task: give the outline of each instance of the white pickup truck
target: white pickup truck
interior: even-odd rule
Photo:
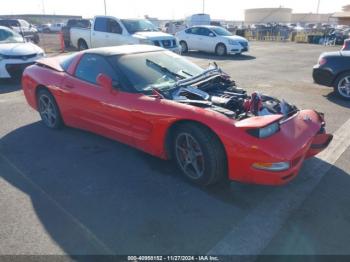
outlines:
[[[159,46],[168,49],[177,53],[180,53],[181,49],[176,38],[174,36],[162,32],[149,21],[145,19],[120,19],[110,16],[95,16],[91,29],[75,28],[71,28],[70,34],[72,45],[80,50],[91,48],[132,44],[147,44]]]

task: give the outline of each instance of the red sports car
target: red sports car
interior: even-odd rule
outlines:
[[[22,81],[24,93],[29,105],[39,112],[44,124],[50,128],[58,128],[64,125],[87,130],[127,144],[163,159],[174,159],[181,170],[190,180],[201,185],[213,184],[226,177],[232,180],[256,184],[279,185],[286,183],[296,176],[304,160],[322,151],[332,141],[332,135],[326,134],[323,114],[310,110],[299,110],[285,101],[257,93],[249,95],[235,84],[215,63],[204,70],[180,56],[158,47],[145,45],[126,46],[92,49],[67,56],[42,59],[25,70]]]

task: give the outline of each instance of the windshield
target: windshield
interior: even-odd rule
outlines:
[[[203,69],[178,55],[175,54],[169,51],[158,51],[156,52],[151,52],[118,56],[113,56],[109,58],[110,62],[124,73],[124,74],[136,90],[140,92],[150,90],[154,88],[161,90],[166,90],[172,88],[177,81],[181,79],[197,75],[203,72]]]
[[[24,41],[23,37],[15,32],[8,29],[2,28],[0,30],[0,44],[7,43],[23,43]]]
[[[137,32],[152,31],[159,31],[157,27],[151,22],[145,19],[131,20],[127,20],[123,19],[125,20],[121,20],[128,32],[132,34]]]
[[[218,35],[221,36],[232,36],[232,33],[231,33],[225,29],[221,27],[215,27],[211,29]]]

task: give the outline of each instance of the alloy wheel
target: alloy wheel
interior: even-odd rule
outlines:
[[[200,146],[198,142],[191,134],[187,133],[180,133],[177,137],[175,143],[175,147],[176,157],[179,164],[183,172],[188,176],[193,179],[198,179],[202,177],[204,173],[205,165],[204,159],[204,155]]]
[[[340,95],[346,98],[350,98],[350,76],[345,76],[339,81],[338,86],[338,91]]]
[[[52,128],[53,127],[55,126],[58,119],[58,114],[55,106],[54,103],[50,97],[46,95],[42,94],[39,99],[39,112],[42,118],[42,119],[47,126]]]

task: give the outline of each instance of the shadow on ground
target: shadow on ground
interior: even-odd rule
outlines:
[[[346,100],[341,98],[334,92],[333,93],[333,89],[332,88],[332,92],[331,92],[325,96],[326,98],[327,99],[332,102],[338,105],[342,106],[346,108],[350,108],[350,100]]]
[[[20,128],[2,138],[0,142],[0,153],[10,160],[23,174],[16,173],[10,167],[1,174],[2,178],[29,196],[38,217],[53,240],[68,254],[104,254],[109,253],[126,254],[203,254],[207,252],[268,195],[274,193],[276,188],[229,183],[205,189],[189,184],[170,162],[157,159],[119,143],[85,132],[69,128],[58,131],[50,131],[39,122]],[[350,177],[343,171],[333,167],[337,174],[331,176],[335,192],[350,187]],[[323,204],[325,214],[329,208],[335,209],[342,207],[337,198]],[[335,227],[333,233],[343,230]],[[293,182],[286,187],[294,187]],[[349,216],[349,209],[345,211]]]

